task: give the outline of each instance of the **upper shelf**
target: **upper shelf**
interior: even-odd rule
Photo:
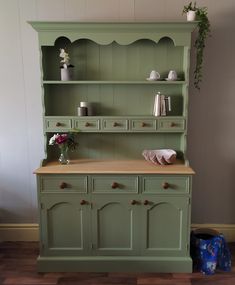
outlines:
[[[105,81],[101,80],[78,80],[67,81],[53,80],[45,80],[44,79],[43,84],[83,84],[87,85],[92,84],[101,84],[99,85],[106,84],[118,84],[116,85],[134,84],[132,85],[138,84],[142,85],[143,84],[149,85],[154,84],[159,85],[163,84],[166,85],[171,84],[169,85],[175,84],[179,85],[180,84],[185,84],[188,82],[184,81],[167,81],[163,80],[153,81],[123,81],[109,80]]]
[[[94,41],[99,44],[106,45],[115,41],[119,44],[124,45],[130,44],[138,40],[147,38],[157,43],[158,43],[161,38],[166,37],[171,38],[176,46],[190,46],[191,42],[191,32],[197,27],[197,22],[166,22],[124,23],[120,23],[82,22],[37,22],[33,21],[28,23],[32,25],[32,26],[39,34],[40,45],[54,45],[57,38],[63,36],[67,38],[72,42],[81,39],[89,39]]]

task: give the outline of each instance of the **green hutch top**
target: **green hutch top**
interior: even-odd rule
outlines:
[[[70,154],[72,159],[113,160],[143,160],[142,153],[143,149],[153,149],[168,148],[176,150],[180,164],[189,165],[185,156],[186,146],[188,103],[189,69],[191,38],[191,33],[196,27],[196,22],[121,23],[67,22],[29,22],[38,33],[39,37],[41,60],[43,114],[45,143],[45,158],[43,165],[58,159],[58,148],[48,145],[50,137],[56,132],[68,132],[75,129],[79,130],[78,138],[79,150]],[[66,48],[69,54],[71,63],[74,67],[74,81],[60,81],[60,61],[59,54],[60,48]],[[158,92],[171,97],[172,109],[167,116],[154,117],[153,112],[154,98]],[[82,100],[92,103],[94,116],[77,117],[77,108]],[[157,70],[162,77],[157,81],[146,81],[152,69]],[[169,70],[176,70],[179,79],[175,81],[166,81]]]

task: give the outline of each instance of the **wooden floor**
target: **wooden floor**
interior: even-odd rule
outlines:
[[[214,275],[210,276],[205,276],[201,273],[197,272],[190,274],[170,274],[148,273],[39,273],[36,272],[36,258],[38,254],[38,243],[34,242],[4,242],[0,244],[0,284],[15,285],[48,285],[58,284],[65,285],[79,285],[83,284],[96,285],[107,285],[111,284],[120,285],[136,284],[141,285],[148,285],[152,284],[163,285],[188,285],[192,284],[209,285],[235,285],[235,265],[230,273],[218,272]],[[233,256],[232,264],[235,262],[235,244],[231,244],[230,246]]]

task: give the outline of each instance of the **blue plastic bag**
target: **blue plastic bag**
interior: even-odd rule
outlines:
[[[210,275],[215,273],[216,268],[225,271],[231,271],[231,254],[227,244],[222,234],[217,234],[219,235],[214,236],[210,234],[202,233],[197,233],[191,232],[191,256],[193,260],[194,268],[202,272],[207,275]]]

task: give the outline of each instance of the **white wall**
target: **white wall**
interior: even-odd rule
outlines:
[[[31,223],[37,221],[36,186],[33,170],[38,167],[43,155],[42,116],[38,44],[36,32],[25,22],[29,20],[58,20],[65,21],[69,20],[86,21],[162,21],[185,20],[181,13],[183,5],[188,1],[180,0],[13,0],[0,0],[0,61],[1,65],[0,72],[0,208],[0,223]],[[205,52],[203,82],[200,94],[191,85],[190,92],[190,106],[188,147],[191,164],[197,172],[193,185],[193,209],[192,218],[194,223],[235,223],[235,209],[234,205],[235,197],[235,130],[234,126],[235,118],[234,108],[235,104],[235,56],[235,26],[234,22],[235,14],[234,0],[217,1],[213,0],[197,1],[199,6],[207,6],[212,24],[212,37],[208,40]],[[192,66],[195,59],[192,53]]]

